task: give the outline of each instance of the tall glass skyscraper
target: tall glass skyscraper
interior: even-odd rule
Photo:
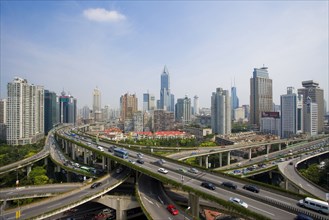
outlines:
[[[161,75],[161,80],[160,99],[160,104],[159,108],[164,110],[171,111],[172,111],[172,105],[171,107],[172,101],[172,97],[170,93],[170,79],[168,70],[166,66],[165,66],[162,74]]]
[[[44,114],[45,117],[44,122],[44,126],[45,134],[49,134],[48,133],[55,125],[59,123],[59,100],[56,93],[48,90],[45,90],[44,93],[44,103],[45,107]]]
[[[253,74],[253,78],[250,79],[250,124],[256,129],[260,127],[260,121],[261,113],[264,112],[271,112],[273,109],[273,98],[272,83],[272,79],[269,78],[268,69],[267,67],[262,67],[260,68],[254,68]]]

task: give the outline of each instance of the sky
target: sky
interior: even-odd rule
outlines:
[[[25,78],[31,84],[39,85],[58,94],[63,90],[77,98],[79,107],[87,106],[92,107],[92,95],[94,88],[98,87],[102,94],[102,106],[108,105],[112,108],[119,108],[120,96],[126,93],[137,94],[139,106],[142,109],[142,94],[148,92],[155,95],[158,100],[160,95],[160,77],[165,65],[169,71],[171,92],[178,98],[199,96],[200,107],[210,107],[212,93],[219,87],[228,90],[235,84],[241,105],[249,104],[250,80],[254,68],[268,67],[269,76],[273,81],[273,100],[275,104],[280,105],[280,95],[286,94],[286,87],[302,88],[301,82],[307,80],[316,80],[324,91],[325,100],[328,100],[329,69],[328,44],[328,1],[10,1],[0,0],[0,48],[1,98],[6,98],[6,85],[16,77]]]

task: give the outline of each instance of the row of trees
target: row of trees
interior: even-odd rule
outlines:
[[[329,189],[329,160],[327,160],[326,165],[322,168],[318,168],[320,167],[316,164],[313,164],[308,167],[309,168],[299,170],[300,173],[306,178],[316,184],[326,189]]]

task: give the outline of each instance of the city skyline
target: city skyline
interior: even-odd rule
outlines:
[[[97,85],[102,93],[102,103],[118,109],[120,96],[127,92],[136,94],[140,101],[147,90],[159,99],[160,82],[159,78],[165,65],[169,68],[171,80],[171,90],[177,98],[198,95],[200,107],[210,107],[212,91],[219,87],[229,91],[234,78],[240,105],[249,104],[249,82],[254,68],[267,67],[273,83],[273,102],[279,105],[280,95],[285,94],[287,87],[302,88],[301,81],[316,80],[324,91],[325,100],[328,101],[328,2],[169,2],[73,2],[33,2],[9,1],[0,3],[1,11],[1,98],[6,98],[6,85],[16,76],[55,92],[59,95],[63,89],[77,98],[79,109],[85,105],[92,106],[92,91]]]

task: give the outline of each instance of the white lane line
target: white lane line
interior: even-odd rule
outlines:
[[[51,208],[57,206],[59,204],[53,204],[55,205],[47,206],[47,208]]]
[[[271,197],[267,196],[265,196],[265,197],[278,202],[285,204],[290,206],[291,204],[286,202],[280,201],[282,200],[275,199]]]
[[[270,215],[275,216],[275,214],[271,213],[266,211],[250,205],[248,206],[251,207],[262,212],[266,213]]]
[[[144,199],[148,201],[149,203],[154,204],[151,200],[147,199],[144,195]]]
[[[156,204],[159,209],[160,207],[156,201]]]

